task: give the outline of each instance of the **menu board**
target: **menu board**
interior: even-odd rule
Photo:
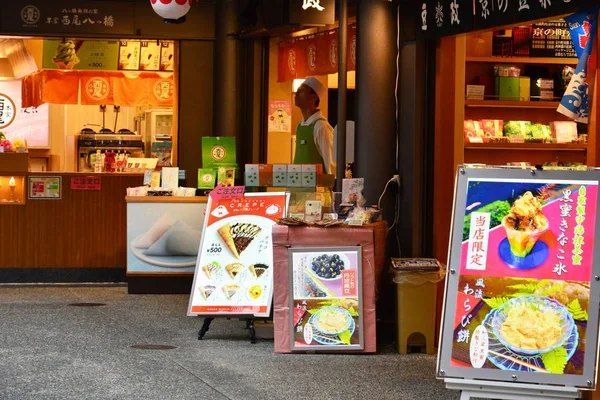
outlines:
[[[532,25],[532,36],[531,49],[530,53],[531,57],[560,57],[569,58],[577,56],[569,31],[564,20],[551,21],[536,23]]]
[[[594,366],[598,331],[598,284],[591,276],[599,274],[593,271],[594,239],[597,228],[596,211],[598,203],[598,172],[578,172],[538,171],[534,180],[530,171],[514,171],[465,169],[459,180],[454,217],[454,228],[443,327],[441,367],[445,377],[478,378],[492,377],[498,380],[525,382],[572,385],[590,388],[595,376]]]
[[[359,350],[364,349],[362,314],[361,247],[342,247],[340,248],[290,248],[289,253],[289,261],[292,293],[290,306],[291,330],[291,350],[298,350]]]
[[[29,199],[61,199],[61,177],[43,177],[29,176]]]
[[[62,69],[85,70],[117,70],[119,49],[119,41],[86,40],[73,38],[67,39],[44,39],[43,46],[43,58],[42,63],[43,69]]]
[[[161,46],[159,42],[155,41],[141,41],[140,70],[145,71],[158,71],[160,66],[161,50]]]
[[[129,41],[121,40],[119,50],[119,57],[118,70],[134,70],[136,71],[140,69],[140,61],[141,43],[140,41],[130,40]]]
[[[243,187],[219,187],[212,191],[209,199],[188,309],[188,315],[244,315],[269,316],[273,294],[273,264],[272,227],[278,218],[283,218],[286,214],[288,196],[284,193],[269,193],[243,194]]]
[[[160,67],[160,71],[174,71],[174,41],[161,41],[161,54]]]

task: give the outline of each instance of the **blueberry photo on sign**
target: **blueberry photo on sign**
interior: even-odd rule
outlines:
[[[313,257],[311,265],[312,270],[321,278],[328,279],[337,279],[341,277],[342,272],[345,268],[345,261],[337,254],[325,254],[315,257]]]

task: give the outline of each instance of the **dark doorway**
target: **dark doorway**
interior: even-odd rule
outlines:
[[[338,88],[334,89],[328,89],[328,120],[332,127],[334,127],[337,125],[338,93]],[[356,121],[355,116],[355,89],[347,89],[347,121]]]

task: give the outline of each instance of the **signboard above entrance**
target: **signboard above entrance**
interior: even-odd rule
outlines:
[[[90,1],[68,0],[49,1],[35,0],[13,0],[3,4],[0,22],[0,28],[3,32],[37,34],[58,34],[62,33],[75,34],[111,34],[124,35],[135,34],[134,17],[134,1]]]
[[[575,12],[597,4],[597,0],[478,0],[472,1],[468,0],[421,0],[417,18],[419,34],[426,36],[445,36],[454,35],[470,31],[487,29],[558,16]],[[461,22],[457,24],[457,18]]]

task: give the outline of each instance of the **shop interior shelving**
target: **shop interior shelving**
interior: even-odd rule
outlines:
[[[462,98],[457,97],[456,116],[462,120],[496,119],[506,121],[528,121],[548,125],[551,121],[570,120],[556,111],[559,105],[559,97],[551,101],[533,98],[529,101],[502,101],[492,98],[481,100],[465,99],[466,85],[476,83],[478,76],[494,77],[494,65],[513,65],[519,67],[523,76],[528,76],[526,72],[532,69],[535,71],[546,70],[553,75],[560,71],[565,65],[577,65],[577,58],[502,57],[487,55],[472,55],[468,43],[472,43],[472,36],[468,34],[461,45],[457,46],[456,60],[457,74],[463,71],[456,89],[462,91]],[[462,162],[467,163],[504,164],[511,162],[528,162],[533,165],[548,162],[568,162],[587,163],[587,144],[516,143],[462,143]],[[488,48],[483,52],[491,55],[491,40],[485,44]],[[462,130],[457,133],[457,143],[459,134],[462,139],[463,134]],[[532,88],[535,83],[532,78]]]

